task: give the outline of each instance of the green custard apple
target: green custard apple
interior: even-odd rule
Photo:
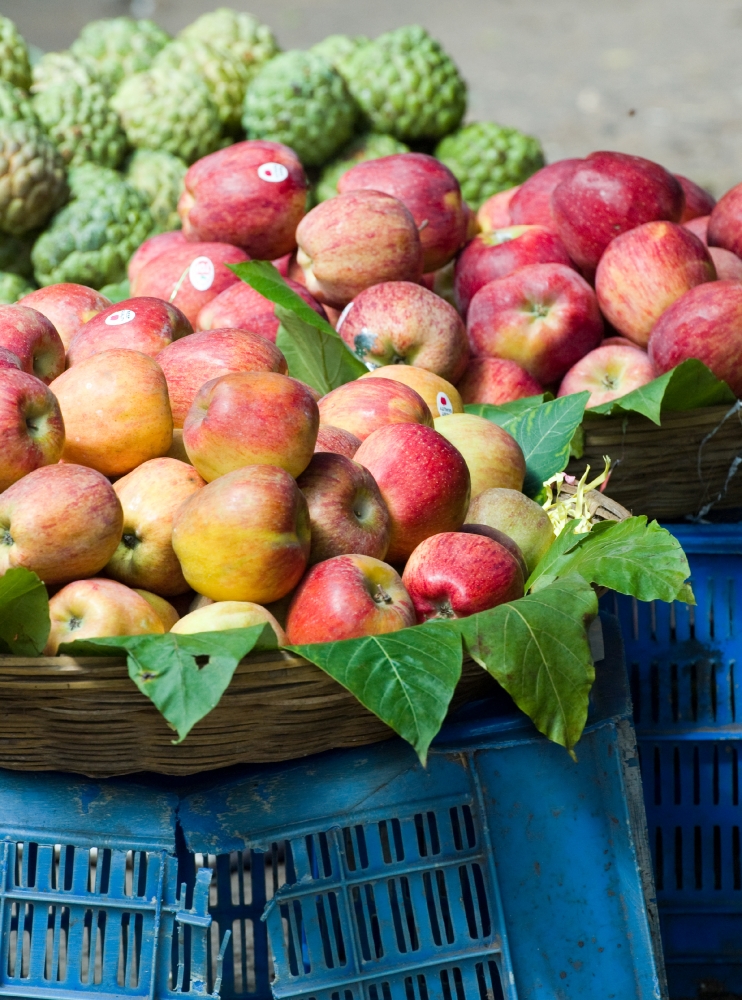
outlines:
[[[170,41],[170,36],[153,21],[122,16],[91,21],[82,30],[79,37],[71,46],[72,55],[84,60],[90,60],[95,63],[99,74],[115,86],[132,75],[148,69],[157,53]]]
[[[197,73],[207,88],[218,110],[221,123],[225,130],[233,133],[239,131],[245,94],[250,75],[245,63],[226,49],[221,49],[211,42],[194,38],[188,38],[171,42],[157,56],[154,65],[170,71],[180,71],[186,73]]]
[[[185,40],[193,39],[205,41],[230,54],[241,61],[248,73],[248,79],[252,79],[262,65],[279,53],[280,49],[269,27],[260,22],[250,14],[223,7],[199,17],[179,33],[178,38]]]
[[[7,121],[27,121],[38,126],[39,122],[31,100],[26,92],[4,80],[0,80],[0,119]]]
[[[65,201],[68,195],[65,165],[58,151],[41,129],[29,122],[24,121],[8,122],[0,120],[0,230],[13,236],[18,236],[40,227]]]
[[[184,161],[173,155],[162,151],[142,149],[135,151],[128,164],[126,172],[126,180],[143,195],[148,204],[154,221],[155,227],[158,232],[174,230],[181,228],[181,221],[177,211],[177,206],[183,186],[183,179],[187,170],[187,166]]]
[[[13,21],[6,17],[0,15],[0,78],[23,90],[28,91],[31,85],[31,69],[28,48],[24,40],[18,31]]]
[[[33,291],[35,286],[30,285],[23,277],[14,273],[0,271],[0,304],[5,305],[15,303],[22,297]]]
[[[84,86],[72,79],[50,85],[34,97],[33,105],[42,126],[68,165],[77,165],[89,161],[113,168],[117,167],[123,160],[128,144],[117,114],[110,106],[106,92],[99,84],[91,82]]]
[[[31,88],[32,94],[38,94],[50,86],[54,86],[62,82],[72,81],[83,87],[95,83],[103,87],[110,96],[110,82],[101,77],[95,63],[87,57],[77,57],[68,51],[45,53],[32,68],[33,82]]]
[[[341,151],[338,156],[325,166],[315,188],[315,200],[319,202],[337,196],[337,184],[341,176],[358,163],[400,153],[409,152],[409,147],[392,136],[373,133],[366,133],[353,140]]]
[[[369,43],[369,39],[365,36],[352,36],[341,34],[333,34],[311,47],[309,51],[322,57],[342,75],[344,62],[361,47]]]

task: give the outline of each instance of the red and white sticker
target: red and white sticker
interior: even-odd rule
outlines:
[[[194,259],[191,264],[189,270],[189,279],[193,287],[199,291],[206,291],[212,286],[215,275],[215,270],[214,265],[211,259],[205,256],[201,256]]]
[[[133,310],[127,309],[121,309],[107,316],[105,320],[105,324],[111,326],[117,326],[126,324],[135,319],[136,314]]]
[[[288,177],[289,173],[287,167],[282,164],[275,162],[268,162],[260,165],[257,169],[258,177],[266,182],[277,183],[284,181]]]
[[[440,416],[449,415],[453,414],[453,408],[449,398],[444,392],[439,392],[436,399],[438,411]]]

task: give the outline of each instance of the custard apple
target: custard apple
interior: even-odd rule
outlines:
[[[33,266],[31,260],[31,252],[33,244],[38,234],[34,232],[28,233],[21,236],[13,236],[0,232],[0,271],[12,273],[28,279],[33,278]]]
[[[543,152],[538,140],[515,129],[488,122],[467,125],[441,141],[436,148],[435,156],[451,170],[459,181],[465,201],[475,210],[491,195],[520,184],[543,166],[545,162]]]
[[[111,100],[111,105],[119,114],[129,143],[136,148],[160,149],[180,157],[189,164],[219,148],[222,130],[218,109],[204,83],[191,73],[172,71],[162,67],[153,67],[150,71],[139,73],[128,78],[116,92]]]
[[[188,38],[170,43],[157,56],[154,65],[170,71],[180,71],[198,75],[209,90],[211,96],[218,109],[221,123],[227,131],[236,132],[240,128],[243,103],[250,74],[242,61],[225,49],[221,49],[210,42],[193,38]]]
[[[127,181],[140,192],[148,203],[157,232],[181,229],[181,220],[176,209],[183,186],[183,179],[187,170],[185,162],[177,157],[162,151],[141,149],[135,152],[128,163],[126,174]]]
[[[14,121],[25,120],[38,126],[39,122],[27,93],[4,80],[0,80],[0,119],[7,121]]]
[[[99,197],[103,199],[110,188],[127,183],[124,176],[116,170],[90,162],[87,162],[70,168],[68,172],[68,182],[71,199]]]
[[[15,303],[22,297],[34,290],[34,286],[30,285],[24,278],[14,273],[0,271],[0,304],[4,305]]]
[[[362,46],[369,43],[369,39],[364,36],[351,36],[340,34],[332,34],[310,48],[309,51],[322,57],[342,75],[344,62]]]
[[[82,86],[87,86],[93,83],[103,86],[107,93],[111,93],[109,82],[102,77],[95,64],[90,58],[73,56],[69,51],[45,53],[32,68],[33,82],[31,88],[32,94],[38,94],[50,86],[54,86],[61,82],[73,81]]]
[[[206,41],[227,52],[241,61],[248,71],[248,79],[252,78],[263,64],[275,56],[280,50],[276,41],[269,27],[261,23],[251,15],[228,8],[223,7],[201,16],[181,31],[177,38],[185,40],[193,39]]]
[[[467,88],[454,63],[438,43],[421,26],[407,26],[381,35],[374,41],[357,49],[342,65],[342,72],[351,93],[360,106],[374,131],[393,135],[404,141],[440,139],[458,127],[466,110]]]
[[[315,189],[316,202],[324,201],[337,195],[337,184],[341,176],[358,163],[400,153],[409,152],[409,147],[392,136],[373,133],[367,133],[358,137],[343,149],[337,157],[324,167]]]
[[[262,139],[280,142],[292,148],[306,166],[318,166],[330,158],[349,141],[353,133],[357,115],[357,108],[340,75],[322,58],[310,52],[294,50],[275,57],[262,68],[248,88],[244,107],[243,124],[249,138]]]
[[[153,21],[145,19],[138,20],[128,17],[116,17],[89,22],[71,47],[71,53],[82,60],[91,59],[96,65],[99,74],[115,86],[134,74],[149,69],[155,56],[170,40],[170,36]]]
[[[14,24],[9,18],[0,15],[0,78],[23,90],[28,91],[31,85],[31,70],[27,45]]]
[[[26,121],[6,122],[0,120],[0,230],[17,236],[41,226],[51,214],[65,202],[68,194],[64,163],[58,151],[40,128]]]
[[[34,97],[34,108],[44,129],[68,165],[77,165],[89,161],[114,168],[120,164],[125,154],[128,144],[116,112],[110,107],[105,90],[97,83],[89,83],[83,86],[73,80],[69,80],[50,85]]]

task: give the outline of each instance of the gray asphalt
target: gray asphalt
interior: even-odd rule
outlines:
[[[470,119],[491,119],[526,130],[542,139],[548,159],[583,155],[594,149],[616,149],[652,158],[708,187],[717,195],[742,179],[742,3],[738,0],[418,0],[231,0],[231,6],[248,10],[271,25],[283,47],[307,47],[331,32],[375,34],[406,23],[421,23],[445,44],[460,66],[470,86]],[[28,40],[46,50],[65,48],[88,19],[127,13],[152,17],[172,33],[221,0],[199,0],[0,0],[0,12],[14,19]]]

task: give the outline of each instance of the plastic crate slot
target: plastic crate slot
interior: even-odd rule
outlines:
[[[446,943],[453,943],[454,938],[444,874],[439,870],[423,872],[423,886],[434,944],[438,947],[443,946],[445,936]]]
[[[316,895],[315,900],[316,912],[325,967],[329,969],[335,968],[346,964],[344,943],[339,918],[336,892],[329,892],[324,895]]]
[[[655,884],[658,892],[664,890],[664,855],[663,832],[661,827],[655,828],[654,845],[654,859]]]
[[[374,892],[374,886],[370,884],[360,886],[356,885],[351,887],[350,896],[357,929],[362,957],[364,961],[378,960],[383,957],[384,953]]]
[[[675,830],[675,872],[676,890],[683,890],[683,843],[682,828],[678,826]]]
[[[409,879],[405,876],[388,880],[387,884],[394,930],[399,953],[403,954],[419,949],[419,940],[409,888]]]
[[[374,983],[369,986],[369,1000],[392,1000],[391,990],[388,982],[383,982],[379,984]]]
[[[479,996],[480,1000],[505,1000],[499,967],[497,963],[492,961],[485,963],[478,963],[476,966],[477,983],[479,987]]]
[[[732,870],[733,874],[733,890],[742,890],[742,859],[740,831],[740,826],[733,826],[731,832],[732,836],[731,849]]]
[[[419,975],[406,977],[404,981],[405,994],[406,1000],[429,1000],[426,980],[424,975],[418,974]]]
[[[463,904],[470,938],[477,940],[488,937],[491,931],[491,919],[486,897],[483,875],[479,864],[474,863],[459,868]]]
[[[702,832],[700,826],[694,827],[694,878],[696,891],[703,889],[703,870],[702,847]]]

